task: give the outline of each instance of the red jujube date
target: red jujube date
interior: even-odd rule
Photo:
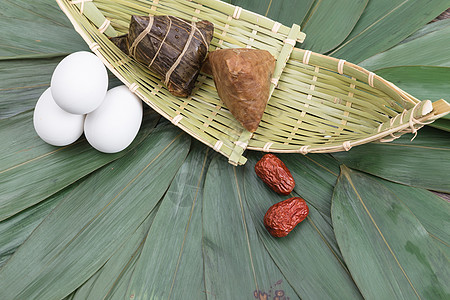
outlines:
[[[266,228],[272,236],[277,237],[283,237],[288,235],[294,228],[298,224],[304,220],[307,216],[309,212],[309,208],[303,198],[297,197],[293,197],[275,204],[269,208],[264,217],[264,224]]]
[[[288,169],[282,161],[277,157],[273,154],[266,154],[256,163],[255,167],[255,171],[258,176],[273,190],[278,193],[282,195],[289,195],[295,187],[295,182],[293,177]]]

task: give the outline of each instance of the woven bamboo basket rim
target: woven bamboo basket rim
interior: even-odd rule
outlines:
[[[278,153],[326,153],[349,150],[355,146],[378,140],[387,142],[395,139],[406,133],[417,133],[418,129],[450,112],[450,105],[442,99],[433,103],[429,100],[420,101],[376,74],[347,61],[315,53],[295,47],[296,43],[301,43],[305,38],[298,25],[288,27],[267,18],[233,5],[216,0],[71,0],[55,0],[72,23],[75,29],[112,73],[149,106],[190,135],[227,157],[232,165],[242,165],[247,161],[243,154],[246,149]],[[171,15],[193,21],[208,20],[215,25],[214,36],[209,50],[220,48],[253,48],[268,50],[277,60],[271,88],[271,95],[259,128],[253,133],[246,131],[234,118],[219,98],[211,77],[201,73],[191,97],[179,98],[170,94],[159,79],[146,68],[121,52],[108,38],[127,33],[129,20],[132,15]]]

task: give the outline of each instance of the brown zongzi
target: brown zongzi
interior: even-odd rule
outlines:
[[[275,66],[275,59],[267,50],[245,49],[238,49],[222,49],[210,52],[208,56],[208,64],[203,70],[210,69],[213,76],[217,91],[220,98],[243,127],[253,133],[258,127],[262,117],[270,94],[270,89],[271,81]]]
[[[190,95],[193,89],[202,65],[206,57],[213,34],[214,29],[214,25],[208,21],[192,22],[173,16],[132,16],[129,28],[129,34],[111,39],[119,48],[127,54],[146,66],[153,72],[157,74],[161,77],[168,89],[173,95],[181,97],[186,97]]]

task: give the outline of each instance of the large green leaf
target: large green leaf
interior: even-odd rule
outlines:
[[[5,17],[11,17],[16,19],[31,20],[46,24],[53,24],[65,27],[72,27],[72,26],[69,20],[59,8],[55,0],[50,0],[31,1],[23,0],[2,0],[1,5],[0,16]]]
[[[2,119],[30,109],[34,107],[41,94],[49,87],[50,79],[54,69],[61,58],[25,60],[18,60],[0,61],[0,76],[2,80],[0,80],[0,119]]]
[[[450,192],[450,182],[448,172],[450,168],[450,133],[426,127],[419,130],[417,137],[412,141],[410,140],[412,135],[406,135],[394,141],[387,143],[375,142],[353,148],[348,152],[342,152],[334,153],[333,156],[348,166],[392,181],[405,184],[443,192]]]
[[[218,157],[211,162],[207,175],[204,189],[203,212],[203,247],[206,297],[212,299],[249,299],[253,298],[264,299],[270,294],[274,297],[275,289],[281,291],[291,299],[299,299],[269,255],[258,237],[255,227],[245,200],[243,187],[244,183],[242,175],[243,168],[232,167],[223,157]]]
[[[450,101],[450,85],[448,84],[450,81],[450,67],[411,66],[406,66],[402,67],[398,67],[386,68],[378,70],[376,73],[419,99],[424,100],[428,99],[434,101],[445,98]],[[450,120],[450,115],[449,115],[442,117]]]
[[[403,185],[380,179],[381,178],[374,178],[379,184],[383,185],[385,189],[391,190],[396,196],[417,218],[432,238],[436,240],[438,243],[447,254],[450,254],[450,234],[449,230],[450,226],[450,221],[449,217],[450,213],[450,203],[431,192],[421,188],[416,188]]]
[[[339,259],[340,254],[336,252],[334,237],[330,239],[331,227],[314,207],[308,203],[310,211],[308,217],[293,230],[288,236],[281,238],[274,238],[266,230],[263,223],[263,218],[268,208],[273,204],[288,198],[287,196],[281,196],[270,190],[266,189],[264,184],[255,173],[253,169],[256,160],[254,156],[250,156],[244,168],[245,176],[244,183],[245,197],[250,213],[259,236],[274,261],[282,273],[301,299],[361,299],[360,293],[351,278],[343,262]]]
[[[0,268],[6,261],[27,238],[31,233],[56,206],[63,198],[70,194],[70,192],[77,186],[74,184],[69,187],[34,206],[29,208],[22,212],[14,216],[0,222]]]
[[[292,24],[301,24],[311,7],[314,2],[314,0],[242,0],[231,0],[229,2],[236,6],[240,6],[244,8],[282,23],[287,26],[292,26]]]
[[[323,216],[330,225],[331,223],[331,215],[330,211],[332,194],[339,172],[339,163],[331,156],[327,154],[310,154],[305,156],[300,154],[280,154],[278,156],[287,166],[294,178],[296,184],[294,190],[298,194],[317,209]]]
[[[401,43],[406,43],[413,40],[424,36],[435,31],[437,31],[443,29],[449,25],[450,23],[450,19],[445,19],[439,21],[433,22],[426,25],[420,29],[415,32],[407,38],[402,41]]]
[[[23,57],[36,55],[49,56],[59,56],[77,51],[89,49],[79,36],[73,29],[52,24],[45,24],[30,20],[22,20],[14,18],[2,17],[0,20],[0,28],[2,28],[2,35],[0,38],[0,59],[15,57]],[[33,27],[33,31],[28,29]]]
[[[377,0],[375,1],[370,1],[356,25],[344,43],[330,53],[333,56],[348,60],[354,63],[358,63],[365,59],[394,46],[407,37],[422,27],[450,6],[448,1],[422,0]],[[421,54],[411,53],[402,53],[406,57],[412,54],[416,56]]]
[[[32,111],[20,114],[11,118],[0,120],[0,140],[8,142],[0,143],[0,167],[0,189],[2,193],[0,200],[0,221],[39,202],[102,166],[122,156],[132,149],[150,134],[159,119],[159,115],[149,109],[144,118],[144,122],[136,139],[126,150],[113,154],[104,154],[91,147],[84,138],[70,145],[63,147],[55,147],[45,143],[37,135],[34,130],[32,116]]]
[[[445,131],[450,132],[450,120],[447,118],[441,118],[443,119],[439,119],[433,122],[432,125],[434,127]]]
[[[151,225],[157,210],[156,207],[145,220],[130,237],[98,271],[76,291],[73,298],[74,300],[97,299],[107,299],[112,297],[114,293],[118,293],[120,289],[119,285],[123,280],[128,285],[130,278],[126,274],[132,269],[134,269],[135,262],[139,256]],[[124,297],[126,292],[121,292]]]
[[[450,66],[450,23],[446,23],[446,26],[417,38],[413,39],[408,42],[400,44],[384,52],[375,55],[361,62],[360,65],[365,68],[371,70],[376,70],[388,67],[413,65],[434,66]]]
[[[369,0],[343,0],[339,1],[331,0],[323,0],[321,1],[316,1],[310,13],[302,24],[302,31],[305,32],[307,37],[302,45],[302,48],[321,53],[328,52],[336,47],[348,36],[359,19]]]
[[[57,56],[74,52],[80,50],[88,50],[87,46],[73,28],[67,20],[63,21],[64,14],[59,10],[55,1],[46,0],[42,1],[38,4],[32,1],[20,1],[14,2],[7,0],[0,2],[0,10],[3,15],[0,19],[0,28],[2,28],[2,33],[0,36],[0,59],[15,57],[36,56]]]
[[[447,299],[450,295],[450,290],[448,286],[450,265],[448,260],[418,220],[401,201],[400,196],[393,189],[388,189],[370,176],[349,169],[343,165],[334,193],[332,211],[333,224],[337,240],[351,274],[366,299]]]
[[[125,299],[127,294],[129,283],[131,279],[131,277],[135,269],[138,258],[139,260],[139,255],[136,255],[130,260],[129,264],[126,268],[121,276],[120,280],[118,281],[110,292],[105,298],[105,300]]]
[[[201,212],[203,196],[203,187],[206,171],[210,161],[211,151],[202,144],[197,143],[192,146],[189,156],[180,168],[165,196],[157,213],[150,230],[131,280],[127,298],[147,299],[151,296],[157,299],[167,298],[180,299],[187,295],[194,299],[205,299],[203,275],[202,244],[202,221]]]
[[[16,252],[0,271],[0,299],[11,299],[15,298],[26,299],[59,299],[69,294],[91,276],[102,266],[142,223],[161,198],[186,156],[190,145],[188,136],[172,126],[168,127],[160,127],[132,152],[91,175],[72,192],[38,227],[29,238]]]

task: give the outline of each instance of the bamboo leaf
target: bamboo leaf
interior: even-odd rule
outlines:
[[[331,214],[330,209],[333,190],[339,173],[339,163],[331,156],[327,154],[310,154],[305,156],[298,154],[277,155],[287,166],[294,178],[296,184],[295,185],[294,191],[317,209],[329,224],[331,224]]]
[[[74,300],[97,299],[105,299],[110,297],[116,292],[118,292],[119,282],[124,281],[128,285],[130,278],[126,275],[134,266],[136,261],[139,256],[148,233],[148,231],[154,219],[157,209],[156,207],[130,237],[98,271],[77,290],[73,298]],[[125,296],[125,292],[123,292],[123,296]]]
[[[0,271],[0,299],[11,299],[15,298],[28,299],[38,298],[45,299],[58,299],[66,296],[88,279],[103,265],[140,225],[159,201],[185,158],[190,145],[188,136],[171,126],[169,127],[160,127],[153,133],[135,150],[91,175],[70,194],[38,227],[29,238],[16,252]]]
[[[39,22],[28,20],[20,20],[15,18],[3,17],[0,20],[0,28],[2,28],[2,36],[0,39],[0,59],[38,55],[50,55],[59,56],[82,50],[89,51],[86,45],[73,29],[57,25],[49,24],[43,24]],[[33,31],[28,29],[33,27]]]
[[[147,299],[150,295],[157,299],[164,298],[181,299],[187,295],[195,299],[205,299],[204,286],[202,250],[202,222],[201,212],[203,197],[203,187],[206,171],[210,161],[212,153],[203,144],[195,143],[192,148],[187,158],[172,182],[162,202],[151,227],[135,270],[131,279],[126,298]]]
[[[75,294],[73,293],[63,298],[62,300],[73,300]]]
[[[355,281],[366,299],[444,299],[450,296],[447,284],[450,277],[448,260],[417,219],[400,200],[395,191],[387,189],[371,176],[351,170],[343,165],[333,197],[332,216],[336,237],[343,255]]]
[[[0,28],[2,28],[2,34],[0,37],[0,59],[40,55],[49,56],[59,56],[81,50],[87,50],[89,49],[67,20],[62,21],[64,15],[58,8],[57,4],[53,1],[45,0],[40,6],[33,2],[25,1],[18,1],[15,3],[8,0],[0,2],[0,10],[4,14],[0,19]]]
[[[245,196],[248,207],[260,238],[272,258],[282,273],[301,299],[360,299],[361,295],[350,276],[343,262],[339,260],[340,254],[333,252],[335,241],[327,239],[332,231],[331,227],[316,209],[311,204],[308,217],[284,238],[274,238],[268,233],[263,224],[263,218],[268,208],[272,205],[287,198],[265,188],[263,182],[258,178],[253,169],[256,159],[250,156],[245,166]]]
[[[0,119],[9,117],[30,109],[34,107],[41,94],[49,87],[51,75],[57,64],[62,58],[58,58],[27,60],[18,60],[0,61],[0,74],[3,75],[0,81]]]
[[[334,157],[351,168],[359,170],[396,182],[418,187],[445,192],[450,192],[450,183],[447,170],[450,168],[450,133],[430,128],[422,128],[414,141],[410,141],[411,136],[404,136],[392,142],[388,143],[374,142],[369,144],[356,147],[347,152],[333,153]]]
[[[418,65],[425,66],[443,66],[450,67],[450,23],[447,23],[445,27],[439,29],[405,43],[400,44],[384,52],[372,56],[361,62],[360,66],[370,70],[376,70],[389,67],[400,66]]]
[[[281,1],[265,0],[231,0],[231,4],[242,7],[251,11],[267,17],[271,19],[282,23],[287,26],[292,26],[292,24],[301,24],[314,2],[314,0],[285,0]]]
[[[433,22],[426,25],[420,29],[415,32],[407,38],[400,43],[406,43],[413,40],[424,36],[430,33],[443,29],[449,25],[450,23],[450,19],[446,19],[434,22]]]
[[[450,67],[440,67],[418,66],[405,66],[403,67],[394,67],[377,70],[377,74],[381,76],[419,99],[425,100],[427,99],[434,101],[445,98],[450,99],[450,85],[447,84],[450,82]],[[442,117],[446,119],[450,119],[450,115]]]
[[[330,53],[330,55],[348,60],[354,63],[359,63],[365,59],[394,46],[407,37],[422,27],[450,6],[448,1],[441,1],[419,0],[412,1],[408,0],[378,0],[369,2],[361,17],[344,43]],[[404,53],[404,57],[409,56]]]
[[[203,252],[205,271],[205,285],[207,297],[213,299],[248,299],[252,298],[267,299],[263,297],[274,296],[276,289],[291,299],[299,299],[296,294],[286,281],[283,275],[274,263],[259,239],[253,221],[250,216],[251,212],[244,198],[243,181],[243,168],[231,167],[223,157],[218,157],[212,161],[209,167],[204,188],[203,215]]]
[[[446,119],[448,118],[442,118],[444,119],[439,119],[434,121],[432,124],[432,126],[441,130],[443,130],[449,132],[450,132],[450,120]]]
[[[441,247],[445,253],[450,254],[450,233],[447,229],[450,228],[450,222],[448,217],[450,214],[450,204],[440,197],[431,192],[424,189],[411,187],[395,183],[378,178],[373,178],[379,183],[396,195],[396,196],[417,218],[430,235]]]
[[[330,51],[342,43],[352,30],[359,19],[369,0],[346,0],[342,1],[326,0],[321,1],[316,1],[311,10],[311,14],[307,16],[302,25],[302,31],[305,32],[307,37],[302,44],[302,48],[310,50],[315,52],[322,53]]]
[[[112,287],[108,292],[104,298],[100,298],[106,300],[125,299],[127,292],[128,286],[135,269],[137,261],[139,257],[141,249],[140,247],[137,251],[136,255],[132,257],[129,261],[127,266],[123,270],[119,277]],[[103,272],[101,272],[91,277],[94,281],[101,276]],[[90,292],[97,294],[97,292],[94,287],[96,282],[93,282]],[[76,294],[78,290],[72,294],[74,299],[69,300],[75,300]],[[94,300],[99,298],[88,297]],[[82,297],[81,297],[77,299],[87,299]],[[111,276],[111,274],[108,275]]]
[[[106,300],[125,299],[126,295],[127,295],[128,285],[131,279],[131,277],[134,272],[136,265],[137,261],[139,258],[138,254],[137,256],[136,256],[132,259],[122,275],[121,278],[113,288],[110,293],[109,293],[105,299]]]
[[[18,19],[27,20],[32,20],[46,24],[53,24],[70,28],[72,26],[69,20],[59,8],[56,2],[52,0],[41,0],[38,2],[34,1],[20,0],[3,0],[0,5],[1,9],[0,12],[0,16],[6,17],[10,17]]]
[[[28,237],[31,233],[42,221],[56,206],[57,204],[61,202],[63,198],[67,197],[76,186],[76,183],[34,206],[29,208],[22,212],[14,216],[0,222],[0,268],[13,254],[16,250]]]
[[[0,144],[0,167],[0,189],[2,193],[0,200],[0,220],[7,218],[39,202],[104,165],[121,157],[132,149],[150,134],[159,119],[159,115],[150,110],[146,115],[139,134],[133,143],[124,151],[113,154],[104,154],[91,147],[84,138],[70,145],[63,147],[55,147],[47,144],[40,139],[35,132],[32,119],[32,112],[28,112],[0,121],[0,140],[8,142]]]

